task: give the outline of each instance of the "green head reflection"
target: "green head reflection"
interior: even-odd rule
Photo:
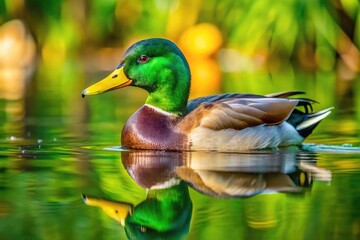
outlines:
[[[122,152],[122,158],[123,164],[127,171],[137,184],[146,189],[146,198],[134,207],[131,203],[112,201],[85,196],[82,197],[87,205],[99,207],[108,215],[123,225],[127,236],[130,239],[185,239],[189,231],[192,212],[192,205],[187,184],[176,176],[175,169],[179,166],[183,165],[184,157],[182,153],[176,152],[171,153],[157,152]]]
[[[189,194],[187,185],[181,181],[180,184],[164,189],[149,190],[146,200],[135,207],[133,215],[128,215],[125,221],[125,230],[129,239],[182,239],[186,237],[189,231],[190,223],[192,212],[192,203]]]
[[[188,186],[176,176],[175,169],[184,164],[185,159],[185,154],[178,152],[162,152],[137,151],[133,152],[122,152],[122,161],[124,166],[132,178],[141,186],[147,190],[147,195],[145,200],[135,207],[134,213],[126,218],[125,223],[125,230],[129,239],[182,239],[186,237],[189,231],[191,217],[192,215],[192,203],[189,194]]]

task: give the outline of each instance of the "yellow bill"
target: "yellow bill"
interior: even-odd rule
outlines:
[[[128,86],[132,84],[132,80],[127,79],[123,71],[123,67],[119,67],[108,76],[102,80],[96,83],[85,89],[82,93],[82,97],[84,97],[87,95],[93,95],[102,93],[120,88]]]
[[[86,205],[99,207],[109,216],[117,221],[123,226],[125,226],[125,220],[128,214],[132,214],[133,212],[133,205],[129,203],[112,201],[96,198],[83,195],[84,196],[82,196]]]

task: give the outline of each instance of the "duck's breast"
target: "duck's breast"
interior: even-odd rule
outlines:
[[[186,136],[175,130],[175,126],[178,121],[178,117],[151,106],[145,105],[129,118],[123,129],[121,142],[123,146],[136,149],[145,149],[178,150],[184,150],[187,148],[186,144]]]

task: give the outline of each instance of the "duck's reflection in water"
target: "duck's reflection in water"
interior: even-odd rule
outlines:
[[[332,175],[329,171],[316,167],[316,155],[303,153],[298,151],[272,151],[241,153],[193,152],[138,151],[122,152],[122,162],[127,171],[136,183],[147,190],[146,199],[134,208],[130,203],[102,200],[84,195],[85,202],[89,205],[101,207],[107,214],[122,223],[129,239],[179,239],[186,238],[189,229],[192,212],[192,204],[189,194],[188,185],[197,191],[207,195],[219,198],[236,198],[249,197],[261,193],[276,192],[301,193],[310,188],[314,179],[330,181]]]

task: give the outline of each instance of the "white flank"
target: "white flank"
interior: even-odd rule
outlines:
[[[234,151],[254,149],[269,148],[284,146],[297,145],[302,143],[304,139],[295,129],[293,126],[286,122],[281,123],[281,124],[273,126],[262,125],[241,130],[228,129],[217,131],[211,130],[207,128],[199,127],[192,130],[189,136],[191,143],[191,150],[210,150],[227,151],[229,152]]]

